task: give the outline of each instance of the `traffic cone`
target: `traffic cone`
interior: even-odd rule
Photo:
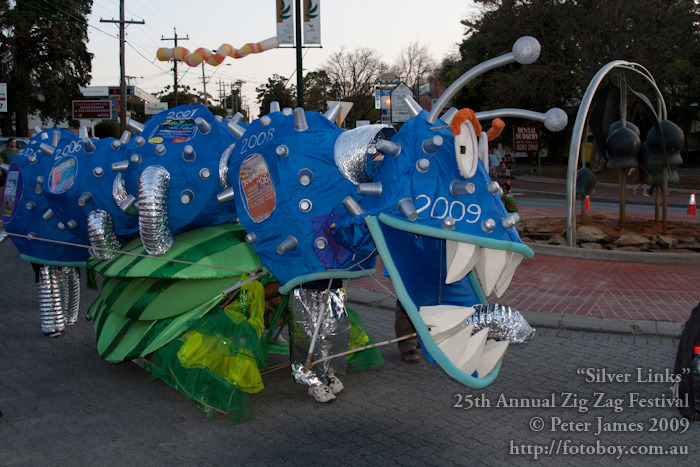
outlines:
[[[590,200],[589,196],[586,196],[585,201],[585,208],[588,210],[590,210]]]
[[[697,215],[697,211],[695,195],[694,191],[692,192],[691,192],[687,213],[689,215]]]

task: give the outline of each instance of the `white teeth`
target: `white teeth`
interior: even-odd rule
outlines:
[[[480,255],[480,247],[468,243],[446,240],[446,257],[447,271],[445,283],[449,284],[460,281],[475,265]]]
[[[455,361],[455,365],[468,375],[472,375],[479,365],[486,341],[488,336],[489,328],[485,328],[470,337],[466,344],[466,347],[462,353],[461,357]]]
[[[466,120],[460,127],[460,133],[456,135],[454,143],[455,147],[456,158],[459,170],[462,176],[467,179],[473,177],[476,171],[478,164],[478,144],[476,135],[473,126],[470,121]]]
[[[508,265],[504,270],[499,279],[495,287],[494,291],[497,298],[500,298],[507,289],[513,278],[515,272],[517,268],[523,259],[523,255],[519,253],[515,252],[511,252]]]
[[[488,142],[487,132],[482,132],[479,139],[479,158],[488,173],[489,165]]]
[[[474,326],[470,324],[467,326],[460,326],[458,331],[452,336],[441,341],[438,346],[449,359],[453,362],[458,361],[461,357],[466,348],[471,336]]]
[[[479,377],[482,377],[490,373],[502,360],[507,350],[510,341],[492,341],[487,342],[485,346],[478,366],[476,370]]]
[[[505,250],[497,250],[484,248],[476,263],[475,268],[484,292],[486,296],[490,295],[493,291],[504,270],[508,267],[509,251]]]
[[[475,308],[450,305],[437,305],[435,306],[427,306],[421,307],[419,312],[421,317],[426,325],[431,328],[431,335],[434,339],[439,335],[459,326],[471,316],[475,312]]]

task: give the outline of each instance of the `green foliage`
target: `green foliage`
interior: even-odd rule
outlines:
[[[281,109],[286,107],[293,108],[296,106],[296,87],[292,85],[287,87],[288,80],[282,76],[274,74],[272,78],[269,78],[267,83],[256,88],[257,96],[257,101],[260,105],[259,114],[262,115],[269,113],[271,102],[276,101],[279,103]]]
[[[507,107],[516,107],[543,112],[553,107],[561,107],[567,112],[572,125],[580,100],[593,77],[603,65],[615,60],[625,60],[641,64],[650,71],[662,92],[671,118],[688,133],[692,119],[697,119],[697,111],[689,105],[700,100],[700,37],[697,33],[697,26],[700,22],[700,3],[694,0],[605,0],[554,1],[550,0],[478,0],[479,12],[461,22],[466,28],[465,38],[460,47],[460,58],[443,61],[438,76],[448,84],[474,66],[484,61],[510,52],[513,44],[520,37],[529,35],[538,39],[543,47],[539,60],[531,65],[509,65],[492,71],[472,81],[454,98],[453,106],[482,110]],[[628,72],[624,75],[631,88],[655,101],[654,89],[636,73]]]
[[[229,117],[228,116],[227,111],[224,107],[220,106],[208,106],[208,108],[212,113],[212,114],[221,116],[225,118]]]
[[[116,139],[120,138],[119,128],[119,124],[112,120],[107,120],[99,123],[95,125],[95,137],[100,138],[111,137]]]
[[[62,0],[59,8],[49,2],[30,0],[3,3],[0,18],[0,82],[7,82],[7,93],[13,97],[8,102],[8,112],[2,115],[3,133],[10,134],[14,125],[18,136],[28,136],[28,115],[39,110],[41,118],[61,121],[70,117],[71,101],[83,98],[78,86],[85,86],[90,80],[92,54],[87,51],[87,16],[91,10],[92,0]]]

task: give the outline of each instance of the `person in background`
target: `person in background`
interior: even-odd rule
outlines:
[[[20,150],[17,146],[16,140],[13,136],[7,140],[7,147],[2,151],[1,156],[0,162],[9,165],[11,162],[14,156],[20,152]],[[4,188],[6,177],[5,171],[0,171],[0,199],[1,201],[4,192]]]
[[[514,198],[511,192],[511,185],[508,181],[502,186],[503,193],[504,194],[500,197],[506,208],[507,212],[512,213],[518,212],[518,208],[517,203]]]
[[[637,179],[637,183],[633,190],[633,194],[635,195],[637,194],[637,190],[641,188],[643,196],[647,197],[651,196],[646,192],[648,191],[648,187],[646,183],[642,183],[641,178],[641,173],[639,173],[639,175]],[[630,176],[636,169],[637,168],[633,167],[628,171],[628,176]]]

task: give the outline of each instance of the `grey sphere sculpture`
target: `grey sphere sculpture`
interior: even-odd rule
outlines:
[[[541,46],[538,40],[531,36],[523,36],[516,41],[513,46],[512,51],[517,62],[521,64],[532,64],[538,59],[541,51]]]

